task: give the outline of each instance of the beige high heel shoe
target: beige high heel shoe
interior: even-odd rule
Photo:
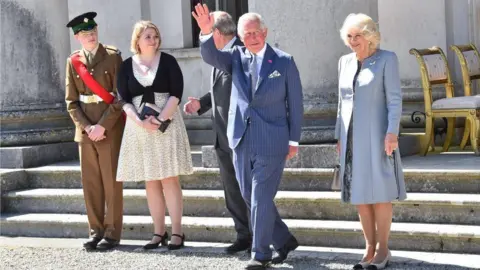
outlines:
[[[376,270],[383,269],[387,267],[389,262],[391,258],[391,253],[389,250],[388,253],[385,259],[381,263],[377,264],[375,264],[371,263],[366,269],[372,270]]]
[[[354,265],[353,268],[354,269],[367,269],[367,268],[370,264],[374,257],[373,255],[370,260],[364,261],[361,261]],[[373,250],[373,254],[375,254],[375,249],[373,248],[371,248],[372,246],[371,247],[366,250]],[[366,259],[364,258],[362,258],[362,260]],[[368,252],[367,255],[369,254]]]

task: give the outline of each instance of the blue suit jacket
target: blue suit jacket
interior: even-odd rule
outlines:
[[[220,51],[216,49],[213,38],[209,39],[201,44],[200,49],[203,60],[207,63],[219,69],[232,75],[232,85],[227,132],[230,148],[235,149],[244,137],[248,128],[249,136],[249,146],[254,153],[262,155],[286,155],[288,151],[289,140],[299,142],[301,134],[301,127],[303,119],[303,99],[302,88],[299,73],[293,58],[285,52],[272,48],[267,44],[266,50],[260,72],[255,94],[252,95],[251,80],[249,69],[249,64],[252,57],[245,47],[236,46],[228,51]]]

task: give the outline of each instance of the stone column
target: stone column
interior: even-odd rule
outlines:
[[[64,0],[40,1],[18,0],[1,0],[0,5],[0,13],[1,17],[0,36],[1,49],[0,56],[0,97],[0,129],[1,139],[0,143],[1,167],[21,167],[37,165],[42,162],[48,162],[74,155],[77,150],[75,145],[57,143],[71,141],[73,137],[73,125],[65,109],[64,94],[65,60],[70,52],[69,36],[65,25],[68,19],[67,4]],[[31,146],[52,143],[51,147]]]
[[[377,21],[377,1],[371,0],[334,0],[312,1],[297,1],[293,2],[288,0],[249,0],[249,11],[256,12],[263,16],[268,28],[268,40],[269,44],[287,52],[293,56],[299,69],[303,86],[305,117],[305,122],[302,134],[301,143],[318,143],[333,142],[338,98],[337,99],[338,86],[338,61],[341,56],[350,52],[341,39],[339,34],[339,30],[344,20],[349,13],[364,13],[369,15]]]
[[[201,58],[198,48],[193,48],[192,23],[193,18],[191,14],[190,4],[190,0],[178,0],[174,1],[164,0],[149,0],[149,11],[148,18],[159,27],[162,38],[162,51],[171,54],[175,56],[183,72],[184,84],[184,90],[180,108],[183,109],[183,105],[188,101],[188,97],[200,97],[205,94],[210,90],[210,81],[211,67],[204,63]],[[183,114],[191,145],[213,144],[213,137],[211,117],[211,111],[201,116],[195,115],[191,116]]]
[[[192,47],[192,17],[190,9],[190,0],[178,0],[174,1],[168,0],[150,0],[150,8],[149,10],[150,20],[160,28],[162,39],[162,48],[167,49],[190,48]]]
[[[70,122],[65,110],[64,93],[65,60],[69,54],[70,48],[68,33],[65,27],[67,19],[67,4],[61,0],[56,0],[48,2],[23,0],[5,0],[0,2],[1,12],[1,46],[0,93],[1,146],[9,146],[24,145],[71,140],[73,133],[68,130],[63,130],[65,126],[69,126]]]

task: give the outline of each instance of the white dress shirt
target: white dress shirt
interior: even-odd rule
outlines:
[[[259,77],[260,72],[267,46],[266,42],[264,46],[256,55],[256,61],[258,76]],[[211,34],[205,35],[200,34],[200,42],[203,43],[213,36],[213,33],[209,33]],[[298,147],[299,143],[295,141],[289,141],[289,145]],[[235,39],[234,37],[222,50],[226,50],[230,48],[231,48],[231,44],[229,48],[228,45]],[[251,52],[247,49],[244,53],[250,55],[250,57],[253,57]]]
[[[222,51],[228,50],[232,48],[233,46],[233,45],[237,39],[237,38],[235,35],[222,49]]]

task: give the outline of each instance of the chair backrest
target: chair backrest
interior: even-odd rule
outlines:
[[[425,109],[426,113],[431,112],[432,98],[432,85],[445,85],[446,97],[449,98],[454,96],[453,84],[452,83],[449,66],[445,55],[441,48],[436,46],[426,49],[417,49],[413,48],[408,52],[412,55],[415,55],[420,68],[423,89],[424,93]]]
[[[453,45],[449,48],[455,52],[459,60],[461,68],[464,88],[465,96],[471,96],[472,92],[472,80],[480,80],[480,57],[479,52],[473,43],[466,45]]]

